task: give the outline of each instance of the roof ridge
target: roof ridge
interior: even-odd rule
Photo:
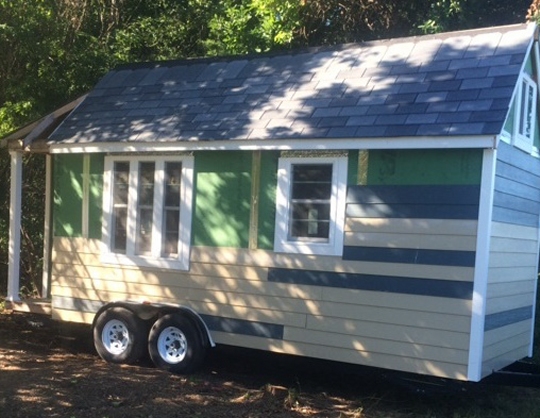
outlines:
[[[354,42],[332,45],[301,47],[290,49],[281,49],[260,53],[237,54],[231,55],[200,57],[190,57],[168,60],[120,64],[114,67],[111,71],[116,71],[157,68],[165,68],[186,65],[191,65],[238,61],[239,60],[250,60],[262,58],[270,58],[284,56],[292,56],[306,53],[311,54],[326,52],[334,52],[363,47],[369,47],[387,44],[395,44],[421,40],[446,39],[459,36],[468,35],[474,35],[483,33],[506,32],[531,25],[536,25],[533,23],[522,23],[518,24],[504,25],[498,26],[454,31],[423,35],[416,35],[392,38],[387,38]]]

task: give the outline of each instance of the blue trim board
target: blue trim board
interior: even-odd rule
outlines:
[[[395,263],[449,266],[474,267],[476,255],[474,251],[431,250],[422,249],[389,248],[377,247],[344,246],[342,260],[367,261],[372,262]]]
[[[527,320],[532,319],[533,313],[533,305],[524,307],[496,313],[492,314],[486,315],[485,320],[485,325],[484,327],[485,331],[488,331]]]
[[[211,331],[217,331],[229,333],[246,335],[267,338],[283,340],[284,328],[283,325],[237,319],[214,316],[211,315],[199,314],[207,326]]]
[[[348,190],[347,203],[370,204],[384,203],[388,204],[392,203],[411,204],[440,205],[478,205],[480,197],[480,185],[433,185],[395,186],[382,185],[380,186],[350,186]]]
[[[383,276],[355,273],[341,273],[293,269],[269,268],[268,281],[272,282],[302,285],[309,285],[338,288],[360,290],[385,292],[426,296],[441,297],[471,300],[473,292],[473,282],[432,279],[423,279],[404,277]]]
[[[443,185],[439,186],[349,186],[347,197],[347,216],[353,217],[419,218],[438,219],[478,219],[480,186],[476,185]]]

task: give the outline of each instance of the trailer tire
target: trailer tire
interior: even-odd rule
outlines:
[[[147,330],[147,324],[135,314],[126,308],[115,306],[106,309],[96,318],[93,329],[93,333],[94,345],[100,357],[106,361],[112,363],[120,363],[131,364],[141,359],[145,353],[146,348]]]
[[[150,331],[148,341],[148,352],[155,366],[173,373],[186,374],[193,372],[201,365],[206,351],[195,325],[187,317],[177,313],[165,315],[156,321]]]

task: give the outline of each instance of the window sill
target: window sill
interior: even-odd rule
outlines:
[[[101,261],[103,264],[107,264],[119,266],[134,267],[146,267],[173,270],[180,270],[185,271],[189,270],[189,262],[175,258],[155,258],[144,256],[140,256],[111,253],[106,253],[101,255]]]
[[[292,253],[312,255],[341,256],[343,251],[343,246],[335,246],[329,243],[316,243],[296,242],[289,241],[285,242],[279,242],[275,244],[274,252],[281,253]]]

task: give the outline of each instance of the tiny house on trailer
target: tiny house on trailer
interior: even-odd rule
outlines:
[[[217,343],[475,382],[532,353],[538,262],[540,199],[540,141],[537,106],[539,55],[536,26],[525,24],[275,54],[152,63],[121,66],[108,73],[86,97],[7,137],[12,160],[10,299],[17,302],[22,155],[26,152],[44,152],[48,163],[44,284],[49,291],[55,320],[92,323],[98,354],[112,362],[133,362],[147,350],[158,366],[183,373],[200,365],[205,349]]]

